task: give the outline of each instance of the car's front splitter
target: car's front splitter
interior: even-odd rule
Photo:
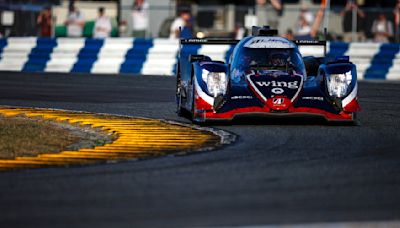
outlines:
[[[231,120],[239,116],[267,116],[274,117],[297,116],[311,116],[324,117],[328,121],[354,121],[354,112],[350,112],[342,111],[338,113],[334,113],[328,112],[324,110],[316,108],[304,107],[295,107],[291,106],[286,110],[276,111],[266,106],[262,107],[257,106],[253,106],[242,108],[238,108],[234,109],[224,112],[220,112],[217,110],[213,110],[212,107],[208,103],[201,99],[198,95],[196,98],[196,109],[192,111],[194,111],[194,120],[198,122],[205,122],[211,120]]]

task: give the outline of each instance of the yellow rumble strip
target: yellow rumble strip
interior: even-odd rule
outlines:
[[[47,120],[51,120],[73,124],[88,125],[94,128],[98,128],[111,133],[116,137],[112,143],[92,148],[87,148],[76,151],[63,151],[59,153],[51,154],[44,152],[35,157],[17,157],[13,160],[7,159],[0,160],[0,170],[5,170],[25,168],[34,168],[79,165],[92,164],[111,161],[115,161],[151,157],[191,151],[195,151],[214,147],[220,145],[222,141],[220,136],[210,131],[195,129],[191,127],[178,124],[165,122],[160,120],[144,119],[88,113],[73,112],[58,110],[23,108],[0,108],[0,115],[7,117],[22,115],[29,117],[39,117]]]

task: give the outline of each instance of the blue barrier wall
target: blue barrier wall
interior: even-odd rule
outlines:
[[[90,73],[94,63],[98,60],[98,55],[104,43],[104,40],[98,39],[87,39],[86,38],[84,47],[80,50],[77,56],[77,60],[72,69],[71,72],[76,73]]]
[[[56,40],[47,38],[39,38],[38,37],[36,46],[32,49],[28,57],[28,61],[24,64],[22,71],[27,72],[43,72],[46,67],[47,63],[50,59],[50,55],[52,52],[55,46],[57,45]]]
[[[137,74],[141,73],[141,71],[145,62],[146,62],[148,53],[150,48],[153,47],[153,40],[149,39],[148,40],[144,39],[135,39],[133,42],[133,47],[127,51],[124,62],[122,64],[120,70],[121,73],[130,73]]]
[[[103,40],[97,39],[83,39],[60,38],[56,39],[40,38],[9,38],[0,40],[0,70],[5,71],[40,72],[77,72],[88,73],[92,72],[101,73],[116,73],[174,75],[177,62],[177,54],[179,46],[178,40],[158,39],[112,38]],[[357,65],[359,79],[385,79],[396,80],[400,79],[400,68],[399,64],[400,48],[399,44],[351,43],[330,42],[328,48],[328,56],[350,55],[351,61]],[[220,45],[216,48],[206,48],[200,45],[195,45],[188,48],[197,53],[206,54],[217,60],[228,61],[234,47],[227,45]]]

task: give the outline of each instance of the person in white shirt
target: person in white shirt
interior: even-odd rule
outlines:
[[[190,26],[190,22],[189,22],[191,17],[190,13],[187,11],[182,11],[181,13],[180,11],[180,16],[175,19],[171,25],[170,30],[170,39],[177,39],[181,36],[179,28],[183,29],[188,27]]]
[[[312,27],[311,26],[308,22],[306,18],[304,16],[300,16],[296,29],[296,31],[295,35],[301,37],[306,37],[310,36]]]
[[[69,10],[69,13],[66,21],[65,24],[67,27],[67,35],[70,37],[81,37],[83,32],[83,28],[85,24],[85,20],[84,16],[76,7],[72,5]]]
[[[308,6],[304,4],[301,6],[300,17],[304,18],[308,24],[312,25],[315,19],[313,13],[309,11],[308,7],[306,7]]]
[[[149,5],[147,1],[143,0],[136,0],[134,3],[133,7],[132,16],[132,21],[133,37],[141,38],[145,38],[146,36],[146,32],[149,25],[149,12],[148,14]]]
[[[96,38],[105,38],[109,37],[112,29],[111,21],[109,17],[105,16],[105,11],[104,7],[100,7],[98,10],[99,15],[97,19],[96,20],[95,25],[93,31],[93,37]]]
[[[373,21],[372,30],[373,35],[374,33],[374,40],[375,42],[388,43],[390,42],[390,39],[393,35],[393,25],[391,21],[387,20],[386,15],[382,13],[380,13],[378,17],[378,18]]]

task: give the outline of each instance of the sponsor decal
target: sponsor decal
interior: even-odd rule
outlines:
[[[324,98],[322,97],[302,97],[303,100],[313,100],[324,101]]]
[[[247,81],[255,94],[259,98],[265,102],[270,99],[269,105],[273,106],[272,98],[282,97],[284,94],[286,98],[285,103],[289,102],[289,103],[293,102],[298,96],[303,84],[303,76],[298,74],[290,75],[280,78],[272,78],[267,75],[262,75],[259,77],[253,74],[246,75]]]
[[[280,105],[284,104],[285,100],[284,98],[273,98],[273,104],[276,105]]]
[[[235,96],[231,97],[231,100],[235,100],[248,99],[253,99],[253,97],[251,96]]]
[[[296,40],[296,43],[301,44],[320,44],[320,43],[322,44],[323,42],[316,40]]]
[[[295,45],[291,42],[283,38],[277,37],[255,37],[251,39],[244,45],[244,47],[249,48],[280,48],[284,49],[295,48]]]
[[[279,94],[277,95],[282,94],[284,93],[284,89],[280,88],[274,88],[270,90],[272,91],[271,92],[275,94]]]
[[[270,98],[272,99],[267,100],[266,104],[273,110],[278,111],[287,110],[290,106],[292,104],[289,98],[285,96],[279,96],[275,97]]]
[[[206,43],[207,41],[207,39],[187,39],[188,42],[199,43]]]
[[[284,82],[286,81],[257,81],[259,82],[255,82],[258,86],[263,87],[278,87],[292,89],[297,89],[299,88],[298,83],[298,81]]]

